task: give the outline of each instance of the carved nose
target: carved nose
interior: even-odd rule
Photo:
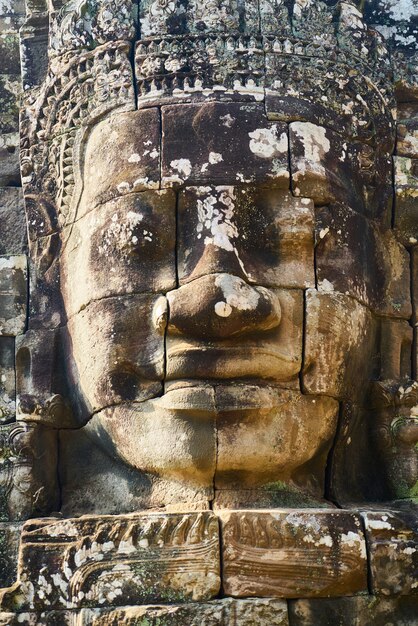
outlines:
[[[167,294],[169,305],[169,317],[168,332],[173,335],[179,334],[191,337],[211,340],[222,339],[274,328],[280,323],[281,311],[278,297],[271,291],[263,287],[250,286],[243,280],[236,276],[228,274],[214,274],[201,277]]]

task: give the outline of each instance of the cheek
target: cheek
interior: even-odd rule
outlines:
[[[140,401],[157,395],[161,390],[161,382],[164,372],[164,330],[157,329],[153,321],[153,312],[155,307],[160,304],[161,296],[136,295],[104,299],[93,303],[69,320],[68,327],[72,342],[72,348],[75,371],[80,390],[91,411],[96,411],[108,405],[125,401]]]
[[[337,292],[323,292],[309,289],[306,293],[305,304],[304,365],[302,375],[303,390],[307,393],[319,393],[340,399],[346,397],[360,397],[362,392],[361,380],[366,386],[370,378],[377,333],[376,322],[368,308],[350,297]]]

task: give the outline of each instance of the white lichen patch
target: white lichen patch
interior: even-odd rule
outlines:
[[[367,557],[365,540],[358,534],[352,531],[348,531],[347,533],[341,533],[341,542],[345,544],[350,548],[359,549],[361,558],[366,559]]]
[[[368,519],[367,522],[367,526],[369,529],[380,530],[392,530],[392,527],[390,523],[386,521],[385,521],[383,517],[381,520],[372,520]]]
[[[273,125],[269,128],[263,128],[257,129],[249,133],[250,140],[249,145],[250,150],[258,157],[270,159],[287,153],[288,147],[288,141],[287,134],[283,131],[279,137],[277,125]]]
[[[206,231],[207,234],[204,240],[205,245],[212,244],[227,251],[234,251],[234,241],[238,236],[237,228],[234,222],[235,195],[233,187],[220,188],[218,193],[208,193],[203,199],[199,198],[197,202],[198,218],[197,231],[199,239]]]
[[[297,122],[292,124],[292,128],[295,133],[301,142],[304,150],[304,157],[309,161],[320,163],[326,153],[330,152],[331,145],[326,135],[326,129],[322,127],[309,122],[305,122],[301,123]]]
[[[214,152],[210,152],[208,158],[209,164],[213,164],[212,165],[220,163],[223,159],[222,154]]]
[[[57,537],[61,535],[66,536],[73,537],[77,537],[79,533],[75,525],[71,521],[67,520],[65,520],[52,524],[48,528],[48,535],[51,537]]]
[[[152,233],[145,229],[137,228],[142,222],[144,217],[142,213],[138,213],[133,211],[128,211],[126,216],[121,217],[116,213],[112,216],[110,224],[102,233],[102,243],[98,246],[99,253],[107,256],[113,252],[115,248],[128,251],[139,243],[139,236],[148,241],[152,241]]]
[[[328,279],[325,279],[318,281],[318,290],[324,292],[333,292],[334,290],[334,286]]]
[[[231,307],[235,308],[242,311],[255,310],[259,301],[260,295],[255,289],[251,287],[240,278],[227,274],[220,274],[215,281],[215,285],[221,289],[224,297],[225,303]]]
[[[186,178],[190,176],[192,169],[191,163],[189,159],[182,158],[175,160],[171,161],[170,164],[171,168],[177,171],[179,175]]]
[[[230,129],[235,122],[236,121],[234,117],[232,117],[230,113],[227,113],[219,118],[223,125],[224,126]]]
[[[128,158],[128,162],[131,163],[138,163],[141,161],[141,157],[138,153],[134,153]]]

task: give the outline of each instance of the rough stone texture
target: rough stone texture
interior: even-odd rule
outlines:
[[[417,231],[417,213],[416,209],[418,193],[418,162],[417,158],[412,159],[408,157],[400,156],[394,157],[395,197],[395,219],[394,224],[396,229],[405,245],[414,245],[418,242]]]
[[[276,287],[306,288],[315,286],[313,260],[313,227],[314,223],[313,204],[309,199],[296,199],[285,191],[238,186],[212,187],[208,186],[190,187],[179,195],[179,210],[178,272],[181,284],[215,272],[228,272],[241,277],[251,283]]]
[[[0,337],[0,424],[5,424],[15,419],[16,413],[16,394],[15,371],[15,341],[13,337]]]
[[[218,522],[212,513],[192,514],[135,514],[131,516],[87,517],[72,519],[33,520],[23,525],[20,552],[18,586],[5,591],[3,607],[19,606],[19,610],[77,608],[93,606],[116,606],[154,602],[179,602],[207,600],[217,595],[220,587]]]
[[[35,515],[45,514],[55,510],[59,507],[59,496],[57,480],[57,460],[56,433],[37,425],[14,422],[0,427],[0,521],[9,521],[23,520]]]
[[[410,512],[368,511],[361,514],[364,520],[366,540],[368,548],[371,577],[371,587],[373,593],[384,596],[418,594],[417,571],[418,566],[417,527],[416,510],[412,507]]]
[[[17,562],[19,542],[21,530],[21,524],[7,523],[0,523],[0,583],[1,587],[7,587],[13,584],[16,579],[17,573]]]
[[[325,292],[336,291],[349,295],[363,303],[378,314],[408,319],[411,315],[410,282],[410,257],[404,247],[398,243],[390,229],[383,234],[376,229],[374,225],[357,212],[351,210],[341,204],[332,204],[326,208],[322,208],[316,212],[316,263],[318,283],[318,289]]]
[[[0,623],[56,624],[166,623],[287,624],[283,600],[219,600],[188,603],[219,593],[219,577],[205,596],[202,572],[209,566],[218,577],[219,555],[211,561],[195,540],[167,547],[168,519],[194,519],[209,509],[242,509],[230,515],[246,519],[238,545],[225,543],[227,580],[248,576],[260,594],[321,595],[366,593],[364,547],[356,511],[386,511],[396,529],[376,528],[388,520],[367,518],[372,589],[381,599],[361,597],[292,604],[291,617],[321,623],[380,623],[386,610],[393,623],[407,623],[412,610],[413,504],[418,498],[417,295],[417,99],[414,0],[356,2],[265,0],[106,0],[88,1],[4,0],[0,7],[0,335],[0,390],[2,519],[17,520],[40,514],[48,517],[26,529],[18,585],[3,593],[5,612],[20,605],[19,584],[40,613],[3,614]],[[120,560],[134,554],[125,538],[114,548],[121,513],[133,512],[145,526],[146,509],[159,509],[158,545],[134,545],[148,564],[150,587],[119,585],[125,571]],[[58,508],[66,516],[89,514],[93,537],[45,536],[69,522],[50,518]],[[81,564],[67,591],[70,564],[59,560],[74,539],[91,561]],[[190,564],[200,562],[200,575],[184,583],[185,572],[168,573],[180,554]],[[6,568],[9,585],[16,545],[8,530]],[[21,181],[29,236],[28,287],[26,270]],[[155,564],[163,552],[171,550],[164,576]],[[85,597],[77,585],[86,574],[92,586]],[[404,600],[382,601],[383,593],[402,593]],[[138,602],[160,601],[165,606],[139,607]],[[187,602],[170,606],[186,588]],[[329,510],[330,501],[355,511]],[[18,160],[19,131],[21,142],[21,179]],[[291,506],[290,511],[256,512]],[[269,582],[278,565],[278,583]],[[267,518],[282,529],[271,531]],[[30,543],[39,531],[42,543]],[[49,595],[61,610],[51,609]],[[108,602],[123,608],[104,609]],[[79,529],[87,521],[71,521]]]
[[[303,597],[353,595],[367,590],[367,568],[366,547],[359,516],[355,514],[341,511],[301,510],[273,511],[267,512],[233,511],[220,512],[223,556],[223,586],[225,593],[236,597],[257,596],[288,597],[286,598]]]
[[[253,105],[213,103],[212,104],[163,107],[162,112],[162,182],[162,186],[201,185],[214,185],[231,184],[231,180],[240,183],[255,183],[270,187],[274,186],[287,189],[289,185],[287,124],[268,122],[263,105]]]
[[[262,626],[288,626],[287,602],[276,599],[261,599],[239,600],[226,599],[203,603],[191,603],[180,605],[159,606],[154,605],[131,607],[125,607],[117,609],[83,609],[79,611],[55,611],[37,614],[28,612],[17,615],[10,613],[0,613],[0,626],[18,626],[23,620],[26,626],[70,626],[74,624],[76,619],[77,626],[117,626],[122,623],[127,626],[186,626],[199,626],[203,624],[207,626],[252,626],[256,623]]]
[[[306,313],[304,347],[304,369],[302,373],[303,387],[306,393],[324,394],[336,397],[349,396],[355,390],[357,396],[359,391],[358,385],[364,385],[368,378],[371,358],[374,352],[374,323],[369,310],[349,296],[331,290],[327,291],[306,290]],[[329,368],[327,363],[333,363],[333,367]]]
[[[27,290],[27,259],[25,255],[17,255],[19,256],[0,257],[0,335],[8,335],[15,336],[24,332],[26,324]]]
[[[372,596],[364,597],[337,598],[327,599],[305,599],[289,602],[289,626],[337,626],[385,626],[415,626],[418,607],[418,598],[414,596],[404,596],[393,598],[387,598]]]
[[[17,187],[0,188],[0,219],[2,226],[0,236],[0,255],[18,255],[26,252],[27,244],[26,225],[22,190]]]

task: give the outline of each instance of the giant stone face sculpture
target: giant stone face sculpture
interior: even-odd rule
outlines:
[[[383,7],[391,56],[382,37],[367,25],[355,2],[323,0],[48,0],[29,0],[20,43],[24,92],[21,108],[21,167],[30,253],[10,234],[11,212],[7,207],[0,272],[0,624],[149,624],[235,626],[309,626],[348,623],[416,623],[416,513],[418,462],[417,308],[418,304],[416,141],[418,91],[410,74],[412,57],[399,58],[391,21],[409,14],[410,2],[366,2],[366,17],[376,21],[376,5]],[[0,184],[5,154],[0,148]],[[7,192],[8,204],[19,194]]]
[[[36,354],[49,353],[50,372],[37,382],[28,375],[22,383],[20,410],[23,418],[61,428],[61,475],[68,512],[111,512],[170,505],[267,506],[297,502],[303,506],[325,502],[325,468],[337,431],[338,417],[348,401],[357,408],[368,406],[369,382],[378,377],[386,358],[388,379],[411,377],[411,332],[406,321],[411,315],[408,254],[391,232],[393,118],[386,49],[380,36],[366,28],[354,6],[343,2],[336,8],[295,2],[291,19],[285,3],[168,3],[158,1],[141,3],[133,73],[127,40],[135,39],[134,23],[127,10],[122,20],[110,11],[87,14],[71,5],[52,16],[49,75],[29,99],[28,113],[23,120],[23,166],[32,257],[37,277],[32,292],[32,337],[50,336]],[[383,339],[392,345],[390,356],[380,350]],[[110,486],[116,475],[125,489],[112,490]],[[20,354],[23,363],[28,348],[23,344]],[[56,360],[66,365],[57,373]],[[52,393],[54,412],[48,409]]]

